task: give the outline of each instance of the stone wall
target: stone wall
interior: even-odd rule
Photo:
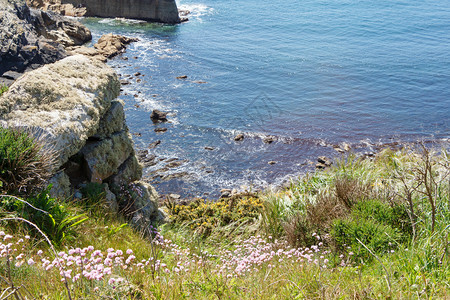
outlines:
[[[180,22],[177,6],[175,0],[61,0],[61,4],[72,4],[76,7],[81,6],[86,8],[86,12],[85,16],[110,17],[120,17],[134,19],[138,19],[150,21],[154,21],[173,24]]]
[[[75,55],[26,73],[14,82],[6,93],[0,97],[0,125],[6,127],[16,126],[30,129],[45,136],[46,146],[57,152],[57,161],[53,171],[55,175],[50,181],[53,185],[52,193],[57,197],[68,198],[83,198],[82,190],[90,183],[101,184],[109,202],[111,209],[115,210],[120,209],[130,217],[136,225],[142,226],[163,217],[157,208],[158,195],[151,186],[139,181],[142,175],[142,168],[136,158],[131,136],[126,125],[122,102],[118,98],[120,91],[120,84],[116,73],[105,64],[82,55]]]

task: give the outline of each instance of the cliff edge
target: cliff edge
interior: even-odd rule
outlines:
[[[60,0],[62,5],[72,4],[75,7],[85,7],[86,11],[85,16],[106,17],[118,17],[151,21],[173,24],[180,23],[180,18],[175,0]]]

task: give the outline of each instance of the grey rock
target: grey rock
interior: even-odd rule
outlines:
[[[87,142],[85,147],[82,148],[80,152],[84,155],[89,180],[92,182],[97,182],[101,183],[105,179],[113,175],[122,164],[129,158],[131,154],[134,154],[133,146],[128,132],[124,131],[119,133],[114,134],[109,138],[99,141],[91,142]]]
[[[132,153],[125,161],[117,170],[116,174],[113,175],[105,181],[109,184],[110,189],[117,195],[123,187],[128,185],[131,182],[141,179],[142,175],[142,166],[139,162],[136,156]]]
[[[64,17],[56,13],[49,11],[43,11],[39,9],[30,9],[30,13],[35,30],[39,35],[51,40],[55,41],[65,46],[79,46],[89,42],[92,38],[90,30],[78,21]]]
[[[2,77],[6,78],[7,79],[13,80],[13,81],[17,79],[24,74],[22,73],[21,73],[13,71],[8,71],[4,73],[3,73]]]
[[[130,184],[128,190],[130,195],[132,206],[133,206],[130,213],[132,214],[132,224],[136,227],[141,229],[145,229],[154,222],[160,222],[164,220],[164,216],[162,212],[158,210],[158,202],[159,196],[155,189],[150,185],[141,181],[137,181]]]
[[[7,71],[23,72],[28,69],[34,69],[43,64],[52,63],[63,58],[67,55],[62,45],[59,44],[42,36],[37,33],[33,24],[29,9],[24,0],[0,0],[0,76]]]
[[[105,197],[106,202],[111,212],[117,213],[119,210],[119,208],[116,195],[110,191],[109,186],[106,184],[102,184],[104,185]]]
[[[71,194],[72,193],[70,180],[66,173],[62,171],[60,171],[54,175],[53,176],[49,181],[49,184],[52,184],[52,187],[50,191],[50,196],[55,198],[62,199],[68,198]]]
[[[119,100],[111,101],[111,107],[101,119],[100,119],[98,131],[93,136],[94,138],[103,139],[113,134],[124,130],[127,131],[128,129],[125,122],[125,116],[123,106],[123,102]]]

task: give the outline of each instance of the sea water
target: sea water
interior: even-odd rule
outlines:
[[[191,11],[188,22],[176,25],[150,24],[132,20],[87,18],[82,20],[93,32],[94,42],[103,34],[111,32],[140,39],[128,47],[126,53],[111,60],[109,64],[132,84],[123,86],[122,98],[125,102],[127,122],[138,150],[146,150],[150,143],[160,139],[161,144],[148,152],[156,155],[155,164],[143,171],[161,194],[176,193],[186,196],[215,196],[221,188],[256,189],[263,186],[280,184],[289,176],[295,176],[307,170],[318,155],[340,156],[333,148],[347,142],[356,151],[373,151],[381,145],[419,141],[450,141],[450,1],[432,0],[306,0],[302,1],[232,0],[181,0],[177,6]],[[153,108],[169,112],[169,123],[153,124],[149,117]],[[167,161],[183,161],[179,166],[167,168]],[[167,133],[155,133],[156,127],[167,127]],[[237,143],[233,139],[240,132],[246,137]],[[174,179],[164,180],[164,174],[175,174]],[[269,144],[262,140],[269,136],[275,140]],[[182,75],[187,75],[187,79],[176,79]],[[145,76],[133,76],[138,71]]]

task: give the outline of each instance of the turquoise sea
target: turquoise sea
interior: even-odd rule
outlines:
[[[155,140],[161,140],[161,144],[148,152],[156,156],[155,165],[144,170],[161,194],[176,193],[186,196],[215,196],[221,188],[239,188],[244,185],[253,189],[270,184],[280,184],[290,176],[295,176],[312,168],[309,161],[314,161],[319,155],[340,156],[332,147],[344,142],[349,143],[356,152],[375,151],[380,145],[413,142],[420,140],[450,143],[450,1],[426,0],[378,0],[286,0],[281,2],[262,0],[180,0],[178,8],[190,10],[189,22],[173,26],[138,22],[133,20],[87,18],[82,20],[93,32],[94,40],[109,32],[140,38],[138,42],[131,44],[126,53],[108,63],[133,84],[124,86],[121,98],[125,101],[127,121],[137,149],[144,150]],[[148,117],[153,109],[168,110],[170,123],[154,125]],[[167,180],[164,176],[155,177],[159,169],[178,178]],[[183,162],[180,166],[164,169],[175,158]],[[239,133],[246,135],[243,142],[234,142],[232,138]],[[155,127],[168,127],[165,133],[154,133]],[[270,144],[262,142],[266,136],[274,136],[274,142]],[[176,79],[187,74],[187,80]],[[146,76],[133,76],[138,71]]]

